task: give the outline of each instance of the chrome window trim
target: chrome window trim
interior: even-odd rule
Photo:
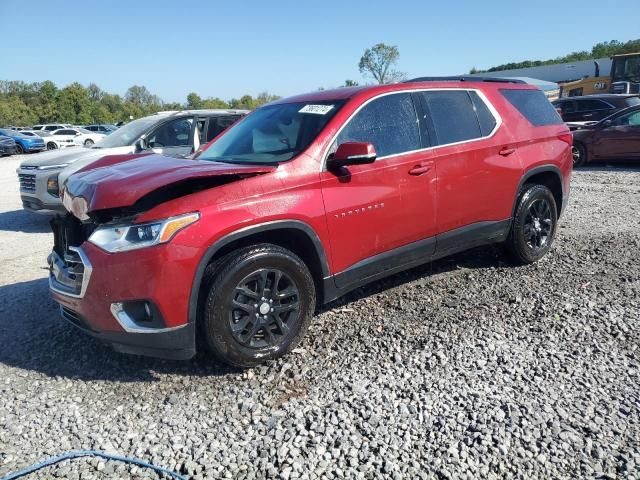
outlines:
[[[342,131],[360,110],[374,100],[385,96],[403,93],[412,93],[438,91],[456,91],[475,92],[487,107],[497,123],[494,128],[488,135],[462,141],[432,146],[385,156],[377,157],[377,161],[406,155],[419,152],[423,152],[440,148],[464,144],[478,141],[488,139],[494,136],[504,121],[497,110],[481,90],[474,88],[465,88],[455,87],[449,88],[437,87],[439,88],[406,89],[383,93],[375,96],[362,103],[349,117],[342,125],[334,135],[324,150],[322,159],[321,171],[326,171],[326,164],[328,157],[330,148]],[[417,108],[415,113],[418,114]]]
[[[86,293],[92,272],[92,265],[81,247],[74,247],[70,246],[69,250],[76,252],[80,258],[84,266],[84,270],[80,293],[76,294],[61,290],[55,287],[55,285],[52,272],[49,275],[49,288],[56,293],[69,297],[81,299]]]
[[[141,326],[136,323],[124,310],[122,302],[115,302],[110,305],[110,310],[115,319],[124,330],[129,333],[141,333],[145,334],[150,333],[164,333],[177,330],[186,327],[188,323],[174,327],[158,328],[154,328]]]

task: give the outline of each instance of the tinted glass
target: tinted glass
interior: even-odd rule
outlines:
[[[625,103],[627,106],[631,106],[640,105],[640,97],[630,97],[626,99],[625,98]]]
[[[227,128],[237,121],[240,117],[235,115],[231,116],[226,116],[214,117],[210,118],[206,137],[205,142],[209,142]]]
[[[259,108],[229,129],[197,158],[200,159],[236,163],[270,164],[290,160],[308,147],[343,104],[342,100],[326,100],[328,101],[301,102],[269,105]]]
[[[482,136],[473,103],[467,91],[457,90],[450,91],[429,91],[420,93],[425,102],[428,113],[427,114],[431,119],[435,133],[435,139],[431,142],[435,145],[444,145],[478,138]]]
[[[613,120],[612,125],[617,126],[631,126],[635,127],[640,126],[640,111],[635,111],[624,114]]]
[[[578,111],[589,111],[607,109],[611,108],[609,104],[599,100],[594,100],[585,99],[581,100],[576,100],[578,108]]]
[[[193,122],[193,118],[181,118],[167,122],[162,125],[151,134],[148,139],[148,142],[151,147],[158,148],[166,147],[189,146],[191,145],[190,141],[191,129]]]
[[[339,135],[335,145],[352,141],[370,142],[374,145],[378,157],[382,157],[414,150],[421,149],[417,115],[410,93],[402,93],[383,96],[372,101],[366,105],[352,118]]]
[[[469,94],[473,102],[476,112],[480,126],[482,136],[488,136],[494,129],[497,123],[495,118],[485,103],[480,97],[477,92],[471,91],[470,90]]]
[[[505,98],[534,126],[540,126],[558,124],[564,123],[557,112],[545,96],[541,90],[500,89],[500,91]]]

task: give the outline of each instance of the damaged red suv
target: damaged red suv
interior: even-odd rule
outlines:
[[[491,243],[504,243],[517,263],[535,262],[549,251],[560,215],[567,201],[572,164],[570,132],[540,90],[522,83],[472,78],[419,79],[400,84],[321,91],[280,100],[256,110],[222,134],[196,159],[159,158],[156,154],[105,157],[71,176],[64,187],[63,201],[69,213],[52,221],[55,243],[50,259],[50,290],[67,320],[122,352],[183,359],[192,357],[200,344],[231,365],[248,366],[286,354],[301,340],[316,308],[365,283],[465,249]]]

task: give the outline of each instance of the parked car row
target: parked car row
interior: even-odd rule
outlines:
[[[79,129],[65,128],[52,132],[52,138],[60,138],[69,144],[76,141],[88,148],[72,149],[44,153],[24,161],[17,170],[20,183],[20,192],[24,208],[31,211],[46,213],[65,211],[60,198],[58,186],[70,175],[89,164],[106,155],[120,155],[145,152],[160,153],[169,157],[187,156],[199,150],[200,147],[214,138],[222,131],[248,112],[244,110],[195,110],[197,111],[164,112],[135,120],[121,127],[108,136],[101,135],[99,139],[79,131],[81,135],[68,133]]]

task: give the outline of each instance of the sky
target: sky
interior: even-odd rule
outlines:
[[[396,68],[410,77],[467,73],[471,67],[484,68],[513,61],[554,58],[576,50],[589,50],[594,43],[615,39],[624,41],[640,37],[637,14],[619,14],[637,11],[637,1],[617,0],[615,14],[602,16],[607,6],[600,0],[584,0],[577,3],[544,2],[502,1],[351,1],[347,0],[195,1],[138,0],[101,2],[64,0],[54,2],[42,0],[15,1],[0,0],[0,43],[3,53],[0,65],[0,79],[32,81],[51,80],[60,87],[76,81],[86,85],[92,82],[111,93],[123,94],[132,84],[143,85],[166,101],[185,102],[187,93],[194,91],[203,97],[238,98],[245,94],[255,95],[264,91],[283,96],[342,85],[346,79],[367,82],[358,71],[358,61],[366,48],[381,42],[399,47],[400,57]]]

